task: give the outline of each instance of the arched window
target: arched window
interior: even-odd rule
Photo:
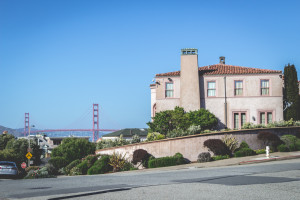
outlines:
[[[153,117],[155,117],[156,111],[156,102],[153,106]]]

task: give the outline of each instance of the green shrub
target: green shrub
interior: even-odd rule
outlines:
[[[147,136],[147,141],[153,141],[158,140],[165,139],[165,136],[157,132],[151,132],[153,133],[148,133]]]
[[[5,149],[7,144],[10,140],[14,140],[15,139],[14,135],[10,134],[7,133],[7,131],[2,134],[0,134],[0,150],[4,150]]]
[[[211,159],[214,161],[226,159],[230,158],[230,156],[228,155],[220,155],[216,156],[213,156]]]
[[[151,168],[163,167],[168,166],[172,166],[176,165],[185,164],[184,158],[183,158],[182,154],[178,153],[177,153],[173,156],[167,157],[155,158],[151,158],[148,163],[148,167]]]
[[[254,127],[254,129],[259,128],[265,128],[267,127],[263,124],[256,124],[258,125],[254,125],[253,129]]]
[[[53,149],[52,154],[51,156],[56,157],[63,157],[67,160],[67,164],[65,166],[73,161],[77,159],[81,159],[86,156],[95,153],[95,143],[92,143],[85,139],[72,137],[68,137],[68,138],[63,139],[62,143],[57,147]]]
[[[124,139],[122,134],[121,133],[120,137],[115,140],[105,139],[106,140],[101,140],[101,141],[97,143],[96,149],[103,149],[117,146],[121,146],[125,145],[130,144],[130,141],[128,141]]]
[[[89,168],[88,166],[88,162],[89,161],[85,160],[83,161],[75,167],[79,168],[78,169],[80,173],[80,174],[85,175],[86,175]]]
[[[264,149],[259,149],[257,150],[253,150],[257,153],[255,154],[265,154],[266,152],[266,150]]]
[[[186,131],[188,135],[193,135],[202,133],[201,132],[201,126],[199,125],[192,125],[186,130],[188,131]]]
[[[288,145],[282,144],[277,147],[277,148],[279,152],[289,152],[290,151],[288,147],[286,146]]]
[[[134,135],[133,135],[131,140],[131,144],[140,143],[141,141],[140,136],[136,134]]]
[[[74,167],[70,170],[70,174],[71,176],[82,175],[82,174],[78,167],[76,166]]]
[[[178,160],[176,160],[176,164],[178,165],[181,164],[185,164],[185,161],[183,155],[181,153],[177,153],[173,156]]]
[[[204,146],[208,148],[208,149],[214,153],[214,155],[230,155],[231,157],[232,153],[229,148],[225,145],[223,141],[219,139],[209,139],[204,142]]]
[[[115,140],[116,146],[121,146],[125,145],[130,144],[130,141],[128,141],[125,139],[124,139],[122,134],[119,136],[120,137]]]
[[[75,167],[76,166],[81,163],[81,160],[78,159],[73,161],[65,167],[65,172],[66,174],[70,174],[71,169]]]
[[[61,168],[65,167],[68,163],[67,159],[63,157],[52,157],[49,161],[49,163],[53,165],[56,169],[57,171]]]
[[[253,123],[248,122],[246,123],[242,126],[242,129],[253,129],[254,125]]]
[[[103,174],[102,169],[102,167],[100,166],[92,166],[89,170],[88,168],[87,174],[90,175],[99,174]]]
[[[181,137],[187,135],[186,133],[187,132],[182,129],[174,129],[170,131],[169,131],[166,136],[168,138],[172,138]]]
[[[102,155],[100,159],[95,162],[93,166],[89,169],[87,173],[89,174],[87,175],[98,174],[103,174],[113,170],[112,166],[110,164],[109,166],[110,156],[106,155]]]
[[[112,147],[116,146],[116,144],[114,140],[108,139],[104,139],[100,141],[97,143],[97,149],[103,149]]]
[[[87,156],[81,160],[84,161],[85,161],[86,159],[87,163],[89,169],[95,162],[96,161],[98,160],[98,155],[89,155]]]
[[[203,108],[200,109],[195,111],[185,112],[183,108],[177,106],[173,110],[169,110],[163,111],[156,113],[155,117],[152,118],[153,122],[148,122],[147,124],[152,132],[157,132],[161,133],[165,135],[171,131],[175,129],[186,131],[189,127],[193,125],[196,126],[200,126],[203,130],[207,129],[211,129],[217,125],[218,124],[218,120],[216,116],[207,110]]]
[[[57,175],[60,173],[58,171],[52,164],[48,163],[44,166],[46,167],[49,174],[50,175]]]
[[[125,171],[134,170],[138,168],[135,168],[133,164],[127,161],[125,161],[125,163],[122,169],[121,170],[121,171]]]
[[[266,128],[266,126],[262,124],[257,124],[249,123],[250,122],[246,123],[242,126],[242,129],[251,129],[262,128]]]
[[[289,149],[291,151],[295,151],[296,149],[296,143],[298,139],[296,136],[292,135],[285,135],[281,137],[281,139],[284,143]]]
[[[300,121],[294,121],[294,126],[300,126]]]
[[[204,133],[212,133],[210,132],[212,131],[207,129],[202,132]]]
[[[242,141],[239,146],[240,147],[236,149],[235,152],[245,148],[250,148],[248,144],[244,141]]]
[[[191,125],[187,130],[179,129],[175,129],[171,131],[170,130],[167,134],[167,138],[172,138],[185,136],[199,134],[201,133],[201,127],[200,125],[196,126],[197,125]]]
[[[249,156],[256,155],[255,151],[251,150],[253,149],[247,148],[243,148],[235,152],[234,156],[236,157],[240,157]]]

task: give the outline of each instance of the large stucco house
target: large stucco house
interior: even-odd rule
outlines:
[[[233,129],[240,129],[247,121],[256,124],[267,124],[273,121],[278,121],[283,120],[283,95],[282,72],[275,70],[253,68],[230,65],[225,64],[225,57],[220,57],[219,63],[207,66],[198,67],[198,53],[197,49],[181,49],[181,70],[179,71],[156,74],[154,84],[150,84],[151,94],[151,117],[155,116],[156,112],[173,109],[177,106],[183,107],[186,111],[197,110],[201,108],[205,108],[216,115],[220,121],[218,125],[220,129],[227,127]]]

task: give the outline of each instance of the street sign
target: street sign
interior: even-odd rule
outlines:
[[[22,168],[25,169],[27,165],[26,164],[24,161],[21,165]]]
[[[32,150],[33,149],[29,148],[28,147],[27,152],[32,152]]]
[[[29,151],[26,155],[26,156],[29,160],[32,156],[32,155]]]

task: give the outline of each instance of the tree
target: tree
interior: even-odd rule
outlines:
[[[218,120],[216,116],[207,110],[203,108],[200,108],[202,109],[196,111],[192,111],[188,113],[188,117],[191,123],[196,126],[200,125],[202,130],[211,129],[217,125],[218,124]]]
[[[147,124],[151,130],[149,131],[158,132],[165,135],[170,131],[174,130],[175,129],[181,129],[186,130],[191,124],[188,119],[188,117],[185,113],[183,108],[176,106],[174,110],[168,110],[156,113],[155,117],[153,117],[153,122],[148,122]]]
[[[291,106],[285,110],[284,115],[285,120],[289,120],[293,117],[293,120],[300,120],[300,109],[299,104],[300,106],[299,100],[300,102],[299,95],[299,89],[297,73],[295,66],[293,65],[288,64],[284,69],[284,100],[289,102],[290,104],[291,102]]]
[[[27,160],[28,159],[24,156],[27,154],[28,144],[28,140],[26,139],[15,139],[14,135],[9,134],[5,134],[0,136],[0,144],[1,148],[4,146],[4,148],[0,150],[0,160],[12,161],[17,163],[17,166],[19,166],[21,162],[26,162]],[[33,156],[32,159],[35,165],[39,165],[41,161],[40,158],[42,151],[36,141],[32,140],[30,142],[31,144],[32,152],[31,152]]]
[[[186,131],[189,127],[193,125],[196,126],[201,126],[202,130],[207,129],[211,129],[218,124],[218,119],[211,113],[207,110],[203,108],[199,110],[186,113],[183,108],[179,107],[175,107],[175,109],[173,110],[168,110],[157,113],[156,114],[154,118],[153,116],[153,122],[148,122],[147,124],[152,132],[158,132],[165,135],[170,132],[176,129]]]
[[[13,135],[9,134],[8,135],[5,131],[5,134],[0,135],[0,150],[4,150],[8,142],[9,141],[15,138]]]
[[[81,159],[86,156],[90,154],[94,154],[95,152],[95,144],[90,142],[85,139],[79,138],[71,138],[73,137],[69,138],[63,139],[62,143],[57,147],[53,149],[51,156],[52,157],[62,157],[66,159],[67,161],[67,163],[69,163],[77,159]]]

